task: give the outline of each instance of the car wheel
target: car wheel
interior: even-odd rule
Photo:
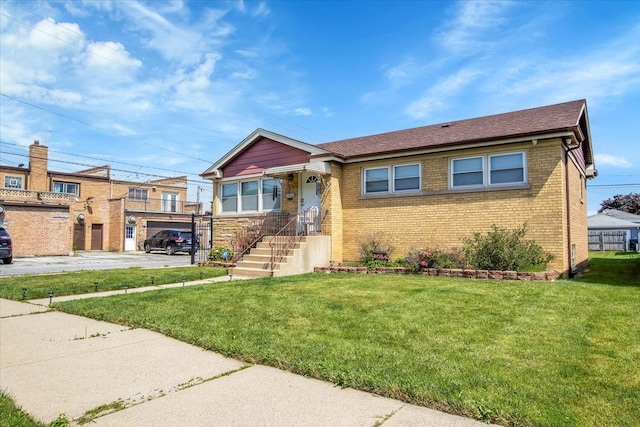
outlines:
[[[3,258],[3,263],[6,264],[11,264],[12,262],[12,255],[11,257],[5,258]]]
[[[146,253],[150,253],[151,251],[151,247],[149,243],[148,243],[144,245],[144,250]]]
[[[173,246],[169,244],[168,243],[165,250],[167,255],[173,255],[175,252],[175,250]]]

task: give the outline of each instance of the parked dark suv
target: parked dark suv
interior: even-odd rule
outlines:
[[[12,243],[11,238],[5,228],[0,227],[0,257],[4,264],[11,264],[13,256],[12,255]]]
[[[144,242],[144,249],[146,253],[156,250],[161,250],[165,252],[169,255],[179,252],[186,252],[191,253],[192,247],[192,233],[189,231],[167,230],[163,230],[148,238]],[[195,248],[197,251],[199,242],[196,236]]]

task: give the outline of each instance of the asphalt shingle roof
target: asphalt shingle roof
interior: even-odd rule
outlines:
[[[577,129],[586,103],[585,99],[570,102],[488,116],[402,130],[374,135],[336,141],[317,145],[320,148],[345,159],[364,156],[449,146],[500,139]]]

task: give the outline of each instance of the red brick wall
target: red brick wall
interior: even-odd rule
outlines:
[[[14,257],[56,255],[68,255],[72,249],[72,229],[70,219],[69,206],[18,205],[5,202],[6,211],[4,217],[8,231],[12,239]]]

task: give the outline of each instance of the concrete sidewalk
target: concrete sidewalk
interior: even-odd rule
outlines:
[[[19,406],[39,420],[48,423],[63,413],[72,421],[92,411],[97,412],[92,425],[103,426],[419,426],[487,426],[483,423],[351,389],[343,389],[330,384],[261,365],[248,365],[144,329],[135,329],[50,310],[46,306],[0,299],[0,389],[5,390]],[[100,406],[106,410],[96,411]]]

